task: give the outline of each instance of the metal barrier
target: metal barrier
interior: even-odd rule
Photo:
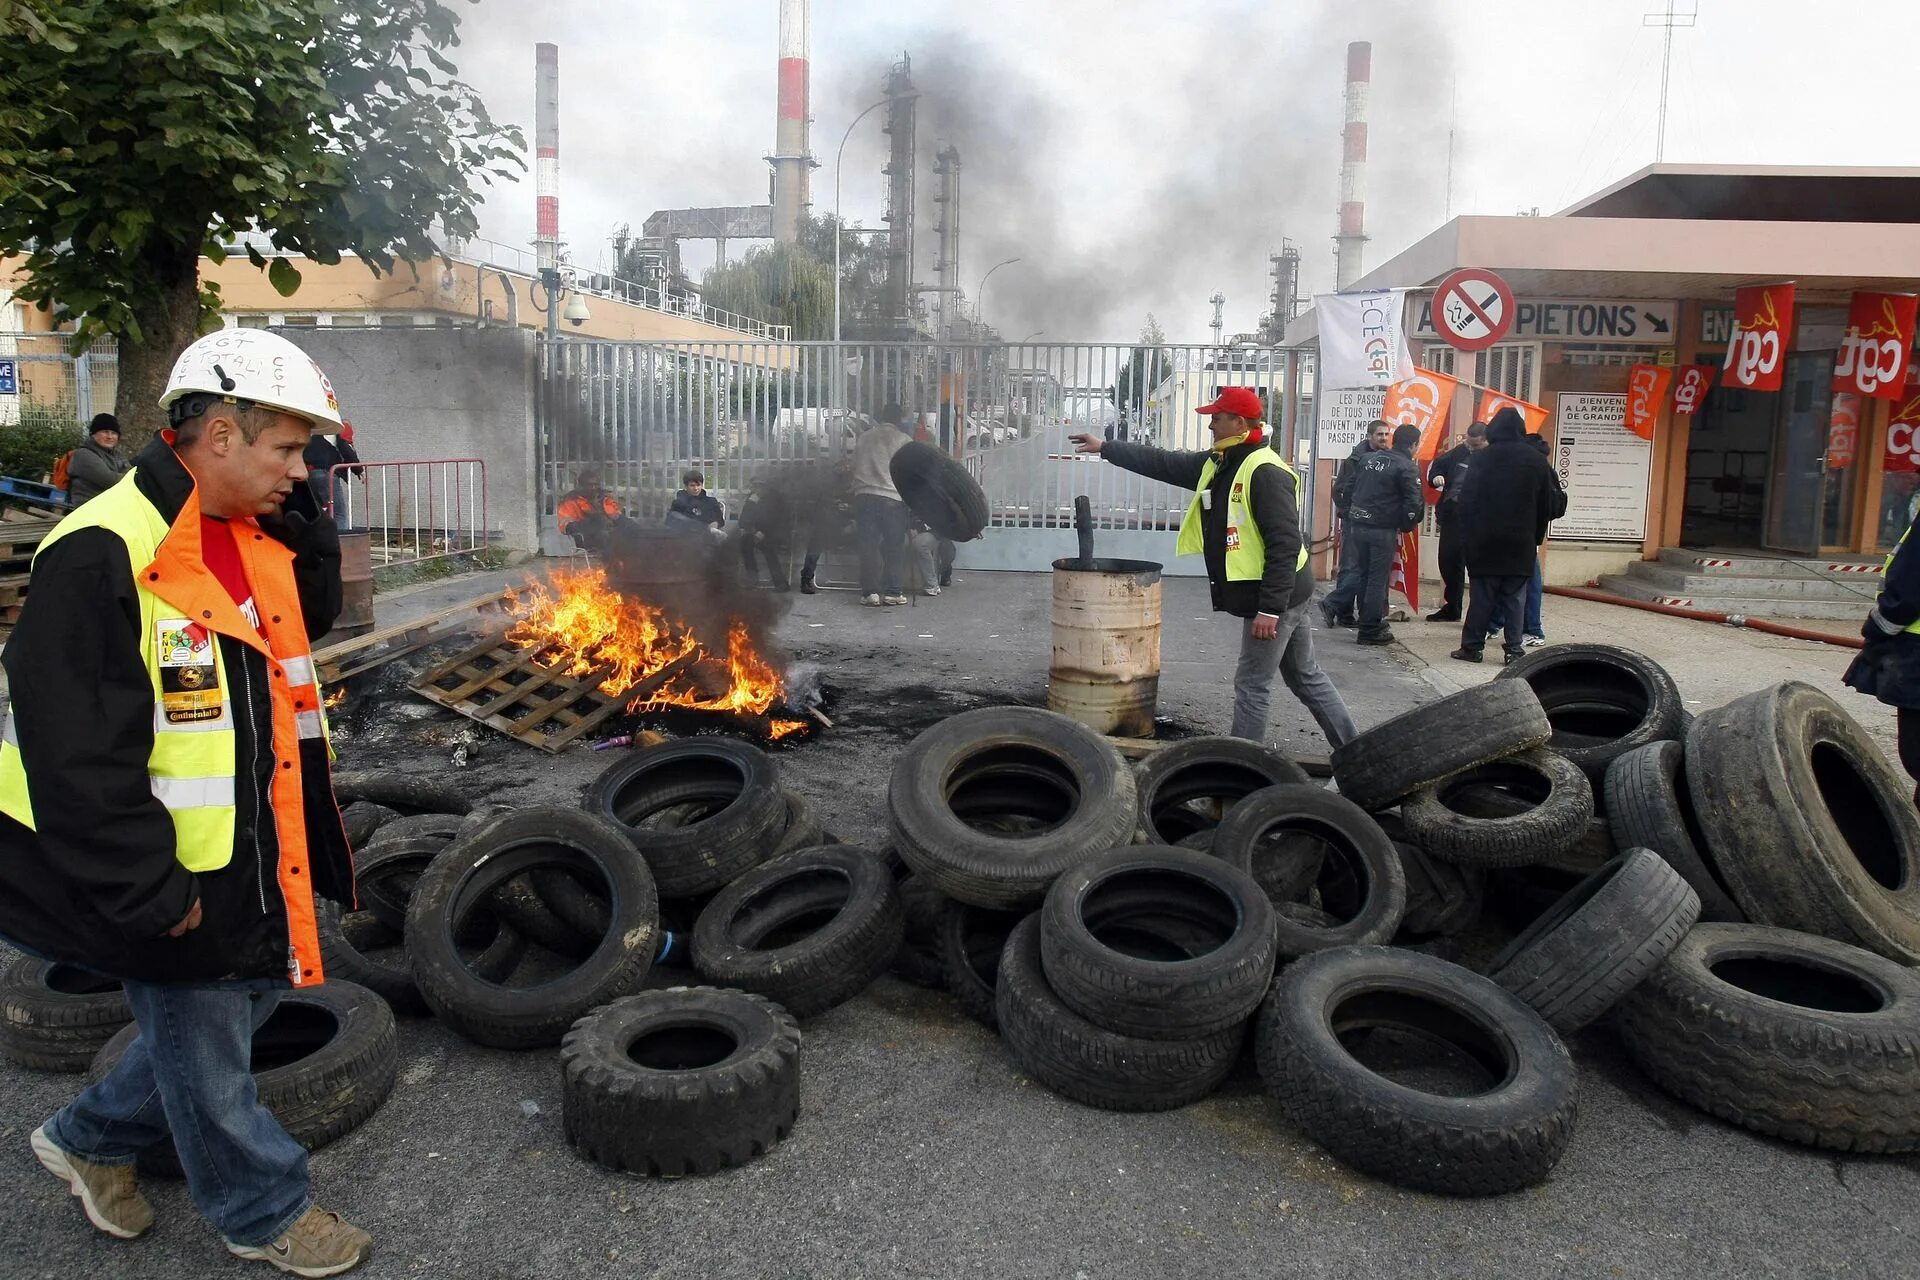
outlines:
[[[962,460],[989,498],[989,534],[962,552],[975,567],[1042,569],[1070,551],[1074,496],[1089,495],[1108,555],[1165,558],[1192,494],[1073,453],[1067,435],[1077,432],[1176,449],[1203,449],[1211,438],[1197,409],[1226,386],[1255,387],[1277,418],[1289,355],[1270,348],[1114,344],[791,342],[615,342],[569,339],[547,348],[538,412],[541,509],[549,517],[584,465],[599,468],[606,487],[640,517],[663,515],[685,469],[700,469],[709,489],[735,509],[756,480],[784,468],[839,460],[888,403],[902,407],[905,429]],[[1293,462],[1290,441],[1275,442]]]
[[[111,338],[94,341],[77,357],[70,352],[71,335],[63,333],[0,333],[0,360],[15,364],[16,394],[0,396],[0,428],[21,425],[73,425],[76,431],[96,413],[113,411],[117,395],[118,369],[117,343]]]
[[[340,463],[330,467],[324,505],[343,531],[370,532],[373,563],[383,565],[429,560],[483,550],[489,543],[485,461],[475,458]]]

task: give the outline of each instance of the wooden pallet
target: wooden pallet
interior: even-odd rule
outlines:
[[[489,592],[411,620],[382,628],[317,649],[313,655],[323,683],[335,684],[487,622],[494,622],[512,605],[511,592]]]
[[[410,686],[415,692],[460,714],[549,753],[557,753],[599,726],[622,707],[651,693],[695,661],[692,654],[666,666],[617,699],[606,698],[596,688],[612,669],[603,665],[578,678],[564,673],[552,646],[518,647],[494,636],[457,655],[416,679]]]

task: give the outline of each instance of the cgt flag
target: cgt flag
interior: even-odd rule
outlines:
[[[1669,367],[1647,364],[1633,366],[1630,372],[1627,407],[1624,425],[1628,430],[1648,441],[1653,439],[1655,422],[1673,376],[1673,370]]]
[[[1407,599],[1410,609],[1416,613],[1419,609],[1419,536],[1417,527],[1401,534],[1390,569],[1389,589],[1398,591]]]
[[[1916,457],[1916,447],[1920,442],[1920,383],[1913,378],[1911,369],[1902,396],[1892,407],[1883,456],[1883,470],[1890,473],[1909,473],[1920,471],[1920,457]]]
[[[1439,446],[1446,433],[1453,397],[1458,381],[1446,374],[1424,369],[1388,388],[1382,416],[1393,425],[1412,424],[1421,430],[1421,439],[1415,455],[1424,487],[1427,470],[1437,454]],[[1431,504],[1439,501],[1439,492],[1425,488],[1427,501]]]
[[[1486,387],[1481,394],[1475,416],[1478,421],[1490,423],[1494,415],[1502,408],[1512,407],[1522,415],[1528,434],[1538,434],[1543,428],[1548,418],[1548,411],[1543,407],[1523,401]]]
[[[1900,399],[1915,330],[1916,305],[1920,300],[1915,294],[1857,292],[1852,295],[1848,324],[1837,355],[1831,386],[1834,392],[1890,400]]]
[[[1715,365],[1698,364],[1688,366],[1682,370],[1674,385],[1672,410],[1675,416],[1691,417],[1699,411],[1718,371]]]
[[[1752,390],[1779,391],[1783,382],[1785,351],[1793,331],[1794,284],[1788,283],[1738,289],[1736,293],[1735,324],[1724,365],[1723,384]]]
[[[1314,303],[1320,348],[1317,376],[1320,390],[1359,388],[1384,389],[1417,371],[1411,355],[1404,320],[1405,290],[1380,290],[1315,296]]]

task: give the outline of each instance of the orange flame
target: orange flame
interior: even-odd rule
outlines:
[[[551,645],[565,675],[581,678],[603,671],[597,690],[618,699],[668,665],[689,657],[694,659],[663,686],[634,697],[629,712],[677,708],[763,717],[785,697],[784,680],[755,648],[745,625],[737,619],[730,625],[724,654],[709,651],[686,623],[651,605],[622,594],[607,583],[604,569],[554,573],[552,589],[536,583],[516,603],[517,620],[506,637],[519,646]],[[702,668],[718,682],[718,669],[725,669],[725,689],[714,695],[693,683],[695,668]],[[805,728],[804,720],[774,719],[770,735],[775,741]]]

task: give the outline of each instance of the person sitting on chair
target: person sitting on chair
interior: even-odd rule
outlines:
[[[666,518],[667,526],[676,528],[707,531],[717,540],[724,540],[725,510],[720,500],[705,490],[703,473],[696,469],[688,469],[682,476],[682,489],[675,494]]]
[[[602,487],[601,473],[597,467],[585,467],[576,475],[576,487],[561,499],[557,509],[558,524],[562,535],[570,535],[581,548],[595,554],[603,553],[616,521],[624,519],[621,504]]]

